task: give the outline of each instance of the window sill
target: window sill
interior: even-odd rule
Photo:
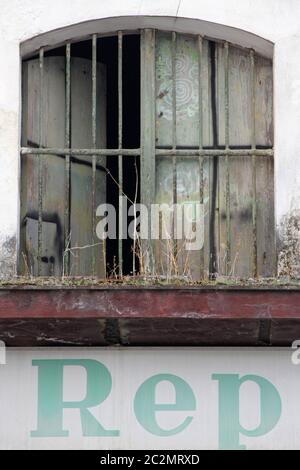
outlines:
[[[32,284],[24,282],[2,282],[0,289],[0,339],[10,346],[158,346],[287,346],[300,337],[300,283],[285,283],[281,282],[257,283],[190,285],[129,285],[117,283],[91,285],[58,285],[36,282]]]

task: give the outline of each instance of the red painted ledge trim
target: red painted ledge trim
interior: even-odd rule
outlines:
[[[198,288],[156,287],[78,288],[11,288],[0,288],[0,319],[10,319],[15,318],[30,319],[37,318],[41,319],[60,318],[70,319],[74,318],[86,319],[90,318],[101,319],[167,318],[217,319],[300,319],[300,289],[258,288],[223,288]]]

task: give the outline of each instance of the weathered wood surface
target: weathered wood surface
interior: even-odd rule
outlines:
[[[22,156],[21,167],[21,188],[22,192],[21,203],[21,254],[20,259],[22,272],[28,271],[33,275],[37,274],[38,206],[38,159],[42,158],[43,196],[42,249],[42,268],[41,275],[58,275],[62,273],[65,245],[64,232],[66,200],[65,195],[65,158],[54,155],[32,156],[33,155]],[[70,258],[70,275],[91,275],[92,248],[88,246],[93,244],[92,221],[92,174],[91,157],[71,157],[70,190],[70,247],[87,247],[83,249],[74,249]],[[44,57],[43,117],[42,122],[43,147],[64,148],[65,134],[65,59],[61,57]],[[85,59],[71,58],[71,148],[92,148],[92,69],[91,61]],[[31,60],[24,63],[23,74],[23,94],[25,98],[23,109],[23,146],[39,146],[39,99],[40,91],[39,64],[38,60]],[[106,137],[106,75],[104,66],[98,63],[97,72],[98,77],[97,90],[97,145],[105,149]],[[96,186],[96,205],[106,202],[106,174],[105,169],[106,157],[97,157]],[[102,277],[104,272],[102,246],[98,245],[96,251],[96,260],[97,274]]]
[[[247,278],[254,275],[255,244],[253,225],[254,200],[256,199],[257,243],[257,272],[259,276],[275,276],[274,179],[272,157],[256,157],[256,177],[253,176],[253,163],[251,157],[229,157],[229,194],[226,193],[227,169],[225,157],[205,158],[203,167],[204,215],[204,263],[202,267],[200,252],[185,253],[181,243],[177,244],[181,253],[176,257],[179,273],[197,279],[203,275],[207,277],[210,271],[219,275]],[[226,144],[226,109],[225,50],[223,44],[214,44],[206,40],[202,40],[201,75],[199,71],[199,49],[197,37],[177,34],[176,39],[175,78],[172,74],[172,33],[158,33],[156,40],[156,147],[172,147],[173,142],[174,122],[176,118],[176,145],[181,148],[202,146],[217,148]],[[272,98],[272,62],[255,55],[254,83],[251,74],[251,52],[229,45],[228,56],[228,95],[229,115],[228,144],[234,148],[250,148],[255,137],[255,146],[271,147],[273,143]],[[181,204],[200,201],[200,167],[197,161],[187,158],[181,160],[177,158],[176,187],[176,200]],[[174,189],[171,158],[158,157],[156,164],[156,203],[174,203]],[[172,247],[172,240],[156,242],[159,263],[158,270],[163,274],[169,274],[170,256],[169,252]],[[173,111],[173,80],[176,84],[176,116]],[[199,114],[199,87],[202,91],[202,120]],[[227,230],[230,234],[230,246],[228,251]],[[201,121],[202,125],[202,143],[199,139]],[[167,231],[172,231],[172,225],[170,220]],[[229,195],[230,219],[227,212]],[[253,108],[252,88],[254,92],[255,104]]]
[[[161,229],[165,238],[155,243],[155,273],[170,277],[176,273],[193,279],[206,278],[213,274],[247,278],[255,275],[254,262],[257,248],[257,275],[269,277],[275,275],[275,250],[273,164],[271,157],[256,157],[256,176],[253,171],[253,159],[244,156],[230,157],[228,168],[225,157],[203,157],[203,186],[201,178],[201,160],[177,157],[175,170],[175,158],[169,157],[154,157],[155,147],[188,149],[193,148],[219,148],[227,145],[237,148],[271,147],[273,143],[272,64],[270,60],[254,55],[254,76],[252,65],[253,52],[229,45],[227,62],[227,45],[202,39],[200,48],[198,36],[148,31],[143,32],[141,43],[142,70],[141,111],[142,137],[141,200],[149,206],[151,202],[171,204],[177,202],[183,207],[199,203],[203,191],[204,237],[203,250],[189,251],[185,249],[185,240],[174,240],[174,217],[163,217]],[[95,241],[92,228],[93,211],[92,196],[92,157],[71,156],[70,233],[70,247],[88,247],[82,250],[72,250],[70,275],[90,275],[92,271],[92,253],[96,253],[96,276],[104,277],[103,246],[90,247]],[[58,156],[43,155],[43,172],[42,275],[61,274],[65,245],[65,159]],[[43,147],[65,147],[65,58],[52,56],[44,58],[43,121]],[[28,155],[22,157],[21,258],[22,272],[37,273],[38,158]],[[92,61],[71,57],[71,147],[92,148]],[[39,134],[39,60],[24,62],[23,91],[23,146],[37,145]],[[97,147],[105,147],[106,139],[105,107],[106,103],[106,76],[104,66],[98,64],[97,103]],[[96,206],[106,200],[106,157],[98,157],[96,176]],[[143,264],[151,265],[152,247],[147,247],[148,257]],[[255,241],[253,225],[255,210],[257,230]],[[228,123],[225,115],[228,96]],[[200,92],[202,111],[198,108]],[[228,62],[228,76],[225,70]]]

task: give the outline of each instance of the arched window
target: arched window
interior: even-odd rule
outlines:
[[[169,278],[175,276],[195,280],[223,275],[242,278],[273,275],[275,268],[274,252],[272,62],[250,50],[200,36],[147,29],[137,32],[120,32],[107,36],[95,35],[84,41],[64,44],[52,49],[43,48],[23,62],[22,177],[20,265],[22,272],[34,275],[60,275],[109,277],[142,273]],[[180,207],[201,208],[203,219],[200,245],[192,250],[187,248],[186,239],[178,236],[177,211],[150,212],[152,204],[175,205]],[[104,209],[97,212],[97,207],[108,203],[116,212],[116,227],[110,227],[110,236],[104,241],[98,238],[97,226],[106,213]],[[138,229],[139,202],[149,210],[148,237],[125,237],[129,226]],[[192,230],[198,229],[196,217],[190,221]],[[154,226],[159,236],[150,236]],[[131,206],[129,218],[125,209]]]

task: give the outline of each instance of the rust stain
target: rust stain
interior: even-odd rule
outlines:
[[[164,90],[158,95],[158,99],[163,99],[169,92],[170,91],[166,89]]]

